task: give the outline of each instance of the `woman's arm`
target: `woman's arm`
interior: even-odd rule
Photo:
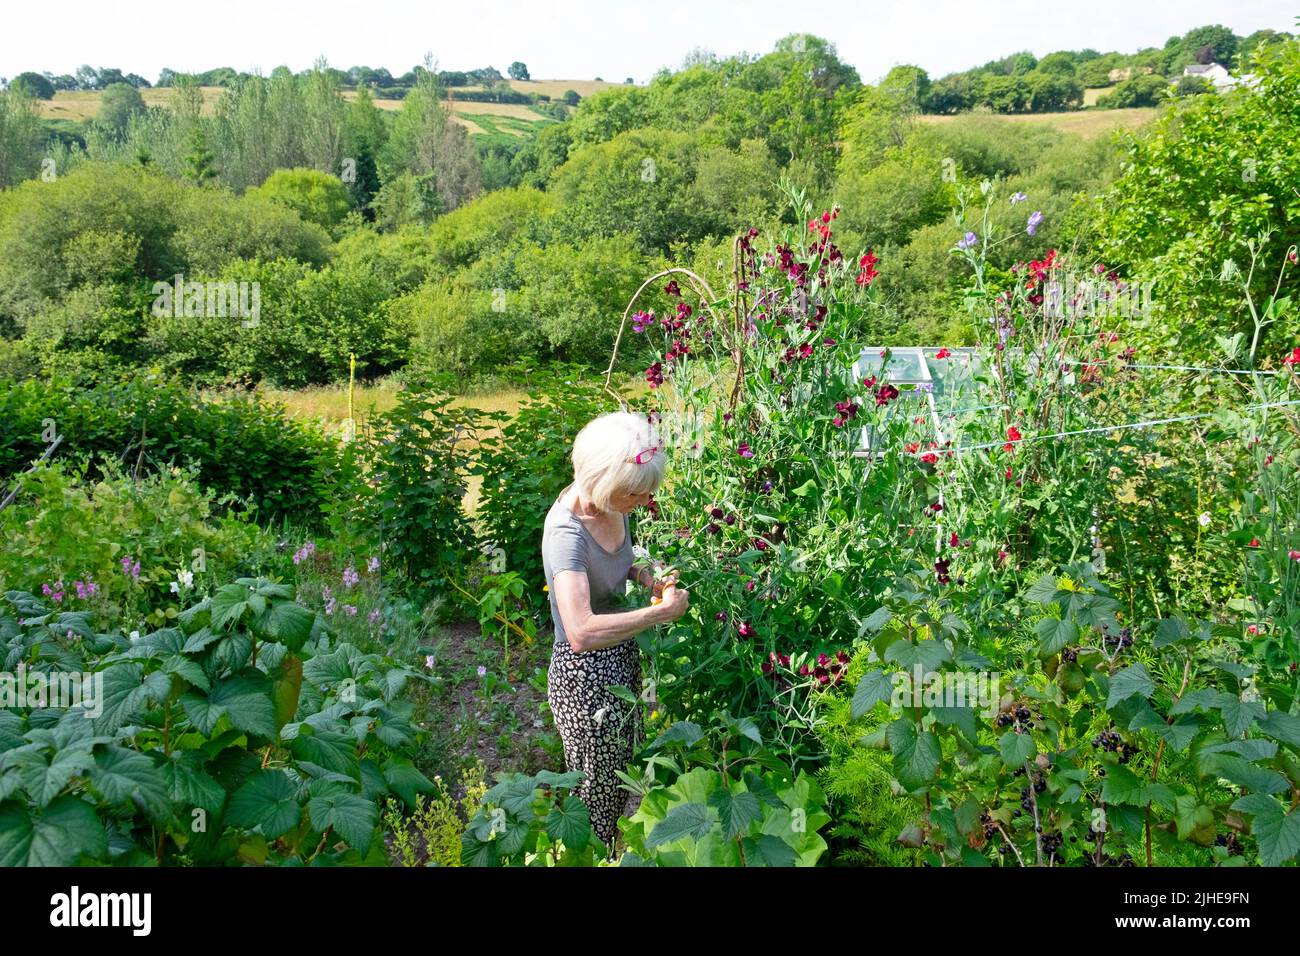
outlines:
[[[689,602],[685,589],[674,588],[661,604],[625,612],[597,614],[591,610],[589,579],[585,573],[573,571],[560,571],[555,574],[554,581],[556,602],[570,647],[577,653],[592,651],[619,644],[652,626],[676,620],[684,614]]]

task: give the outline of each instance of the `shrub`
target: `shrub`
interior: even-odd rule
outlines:
[[[58,454],[96,460],[116,460],[129,469],[156,470],[172,465],[196,465],[198,484],[218,496],[231,495],[257,507],[257,519],[270,522],[290,517],[310,525],[321,521],[328,498],[338,490],[330,486],[339,448],[315,427],[288,419],[282,407],[236,397],[218,401],[205,401],[188,389],[156,376],[143,376],[86,387],[29,381],[0,391],[0,475],[12,475],[40,456],[56,434],[63,437]]]
[[[92,863],[126,865],[386,864],[378,802],[391,793],[409,806],[435,786],[404,756],[420,736],[409,720],[412,705],[399,699],[406,682],[427,677],[378,655],[365,655],[348,643],[334,644],[320,618],[294,602],[290,587],[243,577],[181,613],[172,626],[131,639],[116,629],[98,632],[87,614],[57,613],[32,594],[10,590],[0,608],[0,647],[7,671],[22,661],[29,674],[89,673],[88,695],[43,706],[0,709],[0,863],[7,866]]]
[[[544,579],[541,556],[542,529],[548,509],[572,479],[571,449],[578,432],[592,419],[610,409],[613,401],[593,377],[579,378],[579,369],[572,369],[567,380],[557,378],[525,400],[514,417],[480,444],[472,472],[483,477],[477,514],[485,547],[499,548],[505,567],[519,574],[527,584],[523,597],[536,613],[547,603],[540,587]]]

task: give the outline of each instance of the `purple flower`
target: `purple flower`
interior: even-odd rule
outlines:
[[[293,561],[295,565],[299,564],[315,553],[316,549],[314,542],[308,540],[293,556]]]
[[[370,612],[367,618],[369,624],[373,626],[379,623],[382,619],[382,611],[377,608]]]
[[[124,574],[130,575],[135,582],[138,582],[140,574],[140,564],[138,560],[134,560],[129,556],[124,556],[120,563]]]
[[[771,482],[772,481],[768,480],[763,483],[762,489],[763,493],[767,494],[771,492],[773,487]]]
[[[356,585],[359,581],[359,575],[354,566],[350,565],[343,571],[342,580],[345,587],[350,587]]]
[[[957,242],[957,248],[964,250],[971,248],[978,243],[978,238],[974,232],[967,232],[963,238]]]
[[[344,611],[350,616],[355,616],[358,612],[357,607],[352,605],[343,605]]]
[[[487,668],[483,665],[479,665],[477,668],[477,673],[480,678],[486,677],[487,672]]]
[[[1044,217],[1041,211],[1036,211],[1028,218],[1026,232],[1031,236],[1035,235],[1036,229],[1041,222],[1043,221]]]
[[[636,333],[641,333],[654,324],[654,312],[636,312],[632,317],[633,323],[633,331]]]
[[[754,454],[747,442],[741,442],[737,449],[737,453],[744,458],[753,458]]]
[[[1022,201],[1026,201],[1027,197],[1023,192],[1017,192],[1012,196],[1010,198],[1010,202],[1013,206]]]
[[[373,556],[368,559],[367,566],[367,571],[370,573],[378,573],[380,566],[380,562],[378,556]]]

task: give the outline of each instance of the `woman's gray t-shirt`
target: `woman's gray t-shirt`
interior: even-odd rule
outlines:
[[[616,599],[626,593],[627,577],[634,560],[628,516],[624,515],[625,536],[619,551],[610,552],[600,545],[580,518],[561,503],[567,488],[550,508],[544,523],[542,553],[556,646],[567,646],[568,642],[556,601],[555,574],[566,570],[584,572],[588,577],[593,613],[608,612]]]

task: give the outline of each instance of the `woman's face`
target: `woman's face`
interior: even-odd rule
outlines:
[[[652,496],[651,492],[638,495],[616,495],[611,497],[610,506],[615,512],[629,514],[634,508],[647,506]]]

